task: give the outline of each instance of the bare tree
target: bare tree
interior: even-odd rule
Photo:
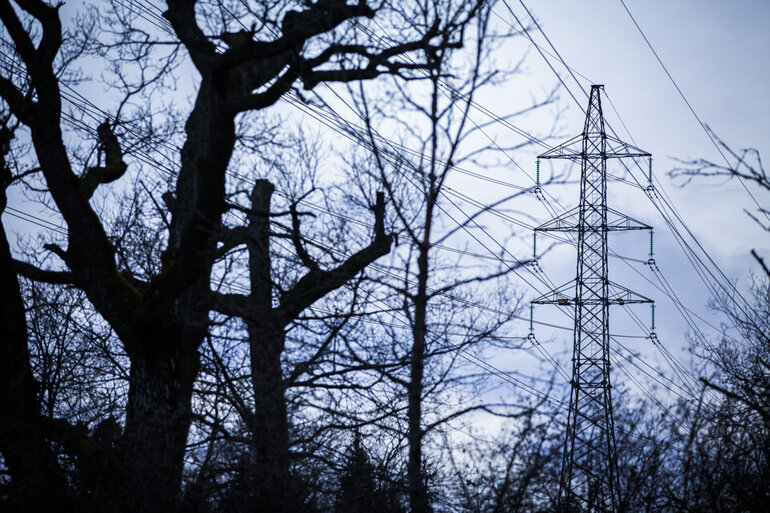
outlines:
[[[770,320],[770,270],[762,257],[753,248],[750,252],[760,267],[761,274],[754,277],[751,301],[746,301],[741,297],[718,297],[714,306],[728,316],[737,330],[738,340],[726,333],[717,348],[709,349],[705,356],[715,367],[719,373],[715,380],[703,379],[707,386],[716,390],[730,399],[739,401],[761,418],[763,423],[770,428]],[[759,187],[761,192],[766,195],[770,194],[770,180],[764,168],[759,152],[755,149],[746,149],[736,152],[714,134],[710,133],[721,148],[735,163],[722,165],[703,159],[684,161],[685,167],[674,169],[671,174],[675,177],[686,177],[688,181],[696,177],[725,177],[744,181]],[[770,226],[767,221],[770,211],[760,206],[757,215],[746,209],[747,215],[766,231],[770,233]]]
[[[138,16],[117,1],[106,11],[104,36],[113,40],[99,41],[96,23],[70,29],[63,24],[60,7],[40,0],[0,1],[4,57],[0,79],[0,96],[31,142],[30,167],[39,170],[56,211],[67,227],[66,246],[50,244],[45,247],[61,260],[54,270],[44,270],[19,263],[14,267],[26,277],[53,283],[67,282],[82,289],[97,312],[109,323],[130,360],[129,388],[120,449],[122,494],[110,497],[105,509],[153,511],[173,511],[178,503],[187,439],[192,416],[191,399],[200,364],[198,351],[209,330],[211,268],[216,257],[221,219],[226,210],[226,181],[236,139],[236,120],[242,113],[268,108],[298,84],[308,90],[323,82],[346,82],[374,78],[382,74],[408,75],[435,65],[423,60],[404,62],[396,58],[417,51],[428,55],[459,44],[458,34],[471,16],[446,19],[430,5],[420,24],[412,21],[427,8],[419,2],[395,6],[327,0],[305,5],[288,2],[244,2],[233,11],[220,1],[169,0],[161,17],[150,8]],[[161,251],[148,277],[117,258],[115,244],[93,204],[107,185],[121,181],[140,153],[131,153],[138,145],[124,143],[148,138],[117,129],[127,120],[152,117],[155,97],[181,64],[195,68],[194,100],[186,111],[172,112],[166,117],[172,142],[169,188],[159,209],[166,215]],[[93,50],[95,57],[115,58],[113,80],[121,99],[110,110],[111,121],[92,127],[77,118],[72,124],[98,146],[95,161],[82,154],[63,129],[63,121],[72,121],[64,103],[77,79],[78,58]],[[354,28],[376,18],[400,35],[383,49]],[[19,307],[10,321],[19,335],[13,356],[14,369],[29,368]],[[12,401],[17,411],[28,411],[31,420],[39,409],[26,373],[27,390]],[[3,455],[12,461],[14,451],[35,438],[9,436]],[[35,464],[41,468],[47,456],[43,446],[24,448],[24,454],[39,454]],[[284,307],[293,311],[312,297],[305,293],[310,282],[300,282],[301,300]],[[13,465],[12,480],[20,481],[25,464]],[[143,170],[163,168],[156,162],[144,163]],[[472,14],[477,8],[475,2],[459,9]],[[280,422],[280,411],[266,411]],[[160,34],[147,29],[148,24],[161,28]],[[12,382],[11,368],[2,377]],[[84,162],[82,173],[74,164]],[[240,25],[253,28],[234,31]]]
[[[682,459],[690,503],[678,504],[682,511],[701,508],[724,511],[760,511],[770,498],[767,477],[770,473],[770,270],[760,254],[752,248],[751,253],[759,267],[759,274],[754,275],[750,296],[746,299],[740,293],[728,294],[715,298],[712,307],[726,315],[734,329],[726,328],[719,343],[707,346],[695,345],[696,352],[709,363],[708,375],[700,379],[706,388],[718,392],[721,398],[720,402],[695,412],[700,418],[692,422],[692,434]],[[686,177],[687,182],[697,177],[722,177],[741,180],[746,187],[758,188],[762,198],[770,195],[770,182],[757,149],[734,150],[711,132],[722,153],[731,163],[720,164],[704,159],[684,161],[684,166],[673,170],[672,177]],[[747,215],[766,231],[770,233],[770,212],[762,202],[756,210],[746,208]]]
[[[462,512],[528,512],[545,511],[553,507],[552,488],[558,480],[558,466],[560,462],[561,432],[556,421],[556,412],[549,412],[546,403],[541,403],[537,413],[533,410],[526,415],[504,425],[496,436],[473,434],[449,456],[455,492],[455,499]]]
[[[407,474],[410,511],[420,513],[431,511],[424,445],[429,434],[464,414],[488,408],[483,401],[447,409],[440,406],[440,393],[455,389],[456,384],[470,382],[458,353],[465,350],[480,351],[483,343],[493,341],[517,310],[516,297],[491,294],[484,284],[494,281],[497,292],[504,290],[503,279],[526,263],[504,256],[495,268],[475,274],[459,271],[463,264],[440,255],[438,250],[449,241],[461,240],[479,227],[478,216],[521,194],[519,190],[494,205],[478,208],[476,204],[470,216],[447,196],[449,176],[464,164],[483,162],[493,154],[516,150],[527,144],[498,146],[484,139],[484,124],[475,123],[471,116],[476,97],[482,89],[516,73],[521,62],[511,69],[501,69],[489,60],[496,43],[511,34],[495,34],[490,27],[491,4],[480,7],[474,23],[467,31],[466,51],[426,52],[425,58],[434,65],[426,73],[427,83],[406,84],[394,83],[392,89],[380,94],[389,98],[389,103],[370,101],[379,92],[351,91],[365,126],[363,134],[353,131],[373,156],[368,164],[359,164],[356,169],[366,169],[368,179],[381,184],[388,193],[399,235],[405,242],[393,256],[392,272],[396,278],[386,276],[380,279],[395,296],[400,309],[398,320],[407,327],[406,338],[395,329],[386,332],[396,340],[405,340],[405,356],[409,366],[407,375],[386,371],[386,377],[404,390],[406,404]],[[487,297],[498,300],[510,314],[486,315],[468,304],[484,289]],[[554,100],[550,93],[545,98],[506,118],[540,108]],[[391,124],[401,129],[396,137],[383,136],[376,127]],[[427,412],[426,405],[432,396],[433,402]]]
[[[282,290],[277,306],[272,303],[275,294],[270,251],[270,200],[273,190],[272,184],[260,179],[254,186],[251,198],[251,213],[243,238],[249,257],[250,294],[246,295],[214,293],[213,308],[223,314],[243,319],[247,327],[250,352],[251,391],[254,399],[253,412],[246,420],[251,434],[251,459],[253,463],[245,484],[249,492],[249,502],[259,511],[281,511],[290,503],[289,482],[289,435],[285,393],[285,382],[281,360],[284,351],[287,326],[303,311],[327,294],[345,284],[372,262],[390,251],[391,237],[384,230],[384,200],[381,194],[373,207],[375,215],[374,231],[371,243],[331,269],[325,270],[308,252],[303,243],[296,204],[290,205],[292,225],[291,237],[296,251],[307,271],[291,288]]]

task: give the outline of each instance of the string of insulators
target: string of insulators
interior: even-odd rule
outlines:
[[[651,155],[648,160],[649,167],[648,176],[649,185],[652,185],[652,159]]]
[[[651,332],[653,332],[654,334],[655,328],[655,304],[651,302]]]
[[[650,259],[652,259],[654,255],[654,238],[654,233],[652,229],[650,231],[650,244],[649,255]]]
[[[537,159],[536,164],[536,187],[539,188],[540,184],[540,159]]]
[[[536,236],[537,232],[533,232],[533,260],[535,260],[537,259],[536,244]]]

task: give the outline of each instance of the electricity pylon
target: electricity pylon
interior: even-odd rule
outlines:
[[[649,153],[606,134],[601,103],[601,85],[592,85],[583,133],[540,155],[538,159],[566,159],[581,163],[580,206],[538,227],[535,231],[577,232],[577,270],[576,279],[534,300],[533,304],[552,304],[574,308],[574,340],[570,403],[558,494],[559,510],[565,512],[614,513],[618,511],[618,474],[611,395],[609,345],[609,305],[653,302],[648,299],[609,281],[607,260],[608,252],[607,237],[609,231],[652,229],[648,226],[607,207],[607,159],[621,158],[650,157]]]

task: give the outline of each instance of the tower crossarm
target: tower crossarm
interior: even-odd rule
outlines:
[[[572,160],[580,162],[584,158],[595,158],[602,157],[607,159],[614,158],[626,158],[649,157],[652,155],[644,150],[609,135],[604,134],[604,139],[606,142],[606,146],[603,150],[594,147],[584,148],[583,144],[584,140],[584,134],[580,134],[559,145],[548,150],[537,157],[539,159],[563,159]],[[595,136],[600,134],[587,134],[590,136]]]
[[[597,226],[593,226],[584,224],[582,228],[579,222],[580,208],[576,207],[535,228],[535,231],[546,232],[576,232],[582,229],[590,231],[606,230],[607,231],[619,231],[653,229],[652,227],[627,215],[613,209],[607,207],[607,219],[606,224],[601,224]]]
[[[563,285],[552,290],[532,300],[531,304],[543,305],[548,304],[560,306],[607,305],[619,305],[653,303],[652,300],[627,288],[612,282],[607,283],[607,297],[597,297],[593,296],[581,298],[575,297],[575,291],[580,289],[578,288],[575,280],[571,280]]]

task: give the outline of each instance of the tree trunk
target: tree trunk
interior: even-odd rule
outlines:
[[[216,240],[212,233],[219,225],[224,206],[225,172],[234,146],[234,124],[224,98],[225,78],[204,75],[194,109],[185,126],[187,137],[181,152],[182,168],[178,177],[168,244],[163,256],[164,270],[143,292],[142,305],[132,316],[135,320],[125,336],[124,344],[131,359],[131,371],[124,442],[124,449],[128,472],[126,492],[128,496],[121,503],[130,507],[126,510],[153,513],[174,511],[178,508],[188,431],[191,423],[192,393],[200,362],[198,350],[208,330],[210,271],[216,248]]]
[[[159,349],[158,353],[145,352],[132,355],[131,371],[125,431],[122,446],[126,471],[126,485],[121,491],[124,495],[117,498],[121,510],[127,512],[165,513],[176,511],[180,490],[185,450],[191,419],[191,399],[193,384],[198,371],[199,361],[197,339],[203,337],[192,333],[189,340],[179,340],[185,334],[166,317],[165,326],[160,323],[145,331],[144,347],[155,347]],[[168,340],[176,336],[177,340]]]
[[[31,511],[70,511],[73,507],[64,479],[46,438],[37,392],[39,387],[32,373],[28,345],[28,334],[23,300],[4,227],[0,223],[0,325],[3,331],[0,340],[0,451],[11,478],[9,498],[5,506],[8,510]],[[0,214],[6,209],[6,188],[10,182],[11,174],[6,165],[4,153],[0,157]],[[5,148],[10,141],[11,135],[3,126],[0,144]]]
[[[285,336],[282,325],[272,328],[263,325],[249,325],[249,334],[251,349],[251,363],[255,413],[252,428],[252,473],[253,513],[276,513],[292,511],[289,478],[289,465],[288,454],[289,450],[287,413],[281,361]]]
[[[427,244],[420,248],[418,259],[418,289],[415,298],[415,308],[413,334],[413,344],[410,365],[410,379],[408,387],[408,437],[409,451],[407,467],[409,494],[409,500],[412,513],[427,513],[431,511],[428,501],[424,475],[422,469],[422,444],[423,432],[421,426],[421,408],[426,337],[427,288],[428,271],[428,251]]]
[[[10,250],[4,229],[0,225],[0,324],[4,332],[0,340],[0,449],[11,478],[9,510],[30,511],[69,511],[72,507],[63,476],[52,453],[46,436],[37,396],[38,385],[31,372],[24,307],[17,277],[13,269]]]
[[[273,288],[271,272],[269,211],[274,186],[268,180],[257,180],[251,195],[252,212],[249,217],[249,233],[246,244],[249,254],[249,263],[251,292],[249,301],[254,317],[245,319],[248,330],[250,349],[251,378],[254,397],[254,416],[251,428],[251,453],[249,476],[251,503],[250,510],[257,513],[277,513],[290,510],[288,446],[288,427],[281,358],[284,348],[285,335],[283,323],[271,317]]]

